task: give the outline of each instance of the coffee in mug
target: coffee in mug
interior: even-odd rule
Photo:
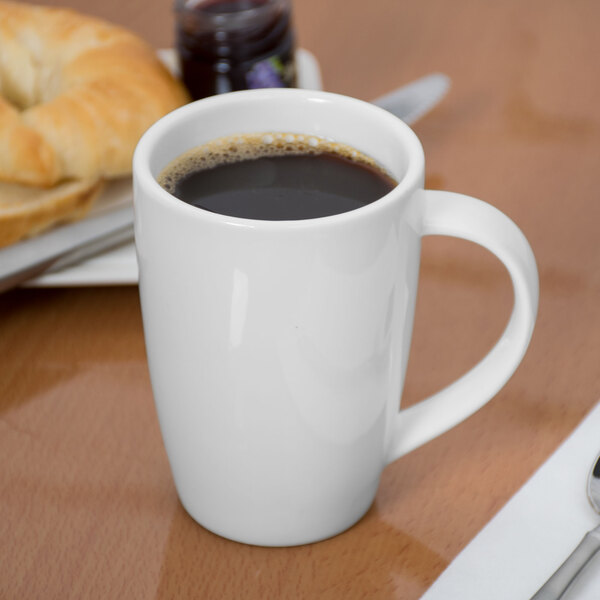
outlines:
[[[279,221],[309,219],[335,215],[359,208],[377,200],[391,191],[398,184],[391,175],[371,158],[350,146],[311,135],[275,132],[250,134],[240,134],[217,139],[184,153],[169,164],[158,177],[158,182],[168,191],[180,200],[208,211],[241,218]]]

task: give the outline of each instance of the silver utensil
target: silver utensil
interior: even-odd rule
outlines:
[[[587,533],[569,557],[530,600],[559,600],[577,576],[591,559],[600,549],[600,525]],[[587,484],[587,495],[592,507],[600,514],[600,456],[598,456],[589,474]]]
[[[94,217],[90,217],[76,223],[62,226],[28,240],[21,242],[0,250],[0,292],[5,291],[45,272],[55,271],[110,249],[133,238],[133,211],[130,206]],[[375,100],[375,104],[385,109],[410,124],[423,115],[437,104],[446,93],[449,87],[449,78],[443,74],[435,73],[403,86]]]
[[[129,206],[87,218],[75,223],[56,228],[46,233],[12,245],[0,250],[0,292],[5,291],[27,280],[52,269],[63,268],[131,239],[133,235],[133,208]]]
[[[434,107],[446,94],[450,86],[450,77],[440,73],[433,73],[401,87],[376,99],[372,103],[387,110],[410,125]]]

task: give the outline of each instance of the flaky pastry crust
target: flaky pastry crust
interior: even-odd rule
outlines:
[[[103,187],[103,180],[67,180],[49,188],[41,188],[20,184],[0,182],[0,248],[40,233],[58,224],[79,220],[88,214]]]
[[[122,28],[70,10],[10,2],[0,2],[0,181],[40,186],[51,186],[68,179],[85,179],[113,177],[130,173],[133,150],[144,131],[155,121],[188,100],[186,91],[158,60],[153,49],[138,37]]]

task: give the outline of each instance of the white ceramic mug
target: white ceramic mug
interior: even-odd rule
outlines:
[[[526,239],[514,223],[492,206],[461,194],[424,190],[424,158],[421,144],[410,128],[386,111],[359,100],[322,92],[272,89],[239,92],[208,98],[178,109],[153,125],[141,139],[134,156],[135,229],[144,329],[152,386],[163,437],[180,500],[191,516],[208,529],[232,540],[268,546],[295,545],[324,539],[351,527],[371,506],[385,465],[459,423],[487,402],[513,374],[528,346],[537,313],[538,281],[535,259]],[[269,131],[304,133],[345,142],[375,159],[399,181],[397,187],[378,201],[342,215],[300,221],[254,221],[211,213],[177,200],[158,185],[155,177],[169,161],[191,148],[224,135]],[[508,324],[498,343],[477,366],[442,391],[410,408],[398,410],[408,357],[418,280],[421,237],[433,234],[449,235],[476,242],[493,252],[508,268],[514,288],[514,308]]]

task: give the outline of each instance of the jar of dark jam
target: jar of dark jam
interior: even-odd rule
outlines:
[[[175,0],[176,41],[183,81],[194,99],[236,90],[272,87],[296,87],[296,76],[294,56],[295,38],[292,23],[291,0]]]

